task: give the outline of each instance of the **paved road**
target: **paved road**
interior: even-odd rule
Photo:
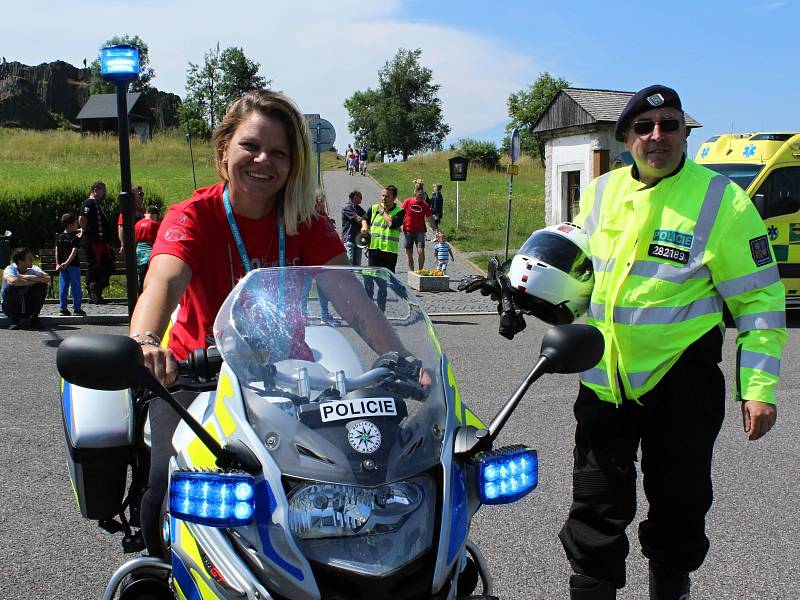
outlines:
[[[82,600],[98,598],[111,572],[124,561],[118,540],[78,517],[65,466],[61,418],[57,400],[58,380],[54,368],[55,348],[62,339],[77,332],[125,332],[123,326],[62,327],[34,332],[0,330],[0,350],[5,373],[0,380],[0,552],[0,597],[9,600]],[[779,390],[780,414],[777,428],[761,441],[749,444],[743,437],[736,406],[731,401],[715,457],[716,501],[708,520],[712,548],[706,563],[695,577],[694,597],[701,599],[791,599],[800,598],[800,560],[797,461],[800,456],[800,409],[795,401],[800,382],[799,330],[792,328]],[[484,548],[503,600],[566,599],[567,565],[556,537],[569,504],[572,424],[571,405],[576,389],[575,376],[550,376],[532,389],[503,432],[499,443],[528,443],[540,450],[541,488],[515,506],[482,508],[473,525],[472,536]],[[533,362],[545,327],[534,323],[512,343],[496,334],[496,316],[465,316],[433,319],[443,347],[453,361],[463,397],[485,418],[491,418]],[[623,600],[646,598],[645,565],[636,548],[631,553],[629,587],[619,596]],[[723,366],[729,385],[734,363],[733,333],[726,340]]]

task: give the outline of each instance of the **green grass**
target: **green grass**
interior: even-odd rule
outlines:
[[[27,196],[32,191],[73,184],[88,189],[93,181],[100,179],[119,187],[120,175],[118,141],[115,135],[83,136],[77,133],[62,131],[37,131],[0,128],[0,189],[5,196]],[[145,190],[160,194],[168,205],[189,197],[194,189],[188,143],[181,132],[171,131],[156,134],[150,142],[143,143],[131,138],[131,176],[133,184],[141,184]],[[213,149],[209,142],[193,139],[192,147],[198,188],[218,181],[213,160]]]
[[[413,180],[418,177],[423,178],[427,192],[432,193],[434,182],[443,184],[444,206],[442,228],[448,235],[450,241],[463,251],[495,250],[504,248],[509,177],[504,171],[494,172],[470,166],[467,181],[460,183],[460,202],[459,229],[455,229],[456,211],[456,183],[449,180],[448,159],[455,154],[451,152],[441,152],[412,158],[405,162],[370,164],[370,174],[383,185],[393,184],[398,187],[400,200],[413,194]],[[525,158],[520,163],[520,174],[514,178],[510,234],[510,247],[519,247],[529,236],[531,232],[544,226],[544,172],[538,161]]]

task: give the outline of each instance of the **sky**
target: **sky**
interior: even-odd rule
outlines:
[[[335,126],[339,150],[353,141],[343,103],[354,91],[377,87],[379,69],[401,48],[422,50],[421,63],[432,70],[434,82],[439,84],[444,118],[451,128],[445,147],[465,138],[501,142],[508,120],[507,97],[530,86],[543,71],[565,79],[574,87],[635,91],[653,83],[669,85],[679,92],[685,110],[704,126],[689,138],[689,152],[693,156],[702,141],[718,133],[754,131],[800,131],[800,81],[797,57],[800,0],[707,0],[691,2],[571,2],[444,0],[369,0],[353,3],[318,0],[212,2],[208,0],[85,0],[75,3],[49,1],[4,3],[0,25],[0,56],[31,65],[62,59],[76,66],[96,58],[100,44],[117,34],[139,35],[147,44],[156,88],[184,96],[187,62],[201,63],[205,52],[216,45],[241,47],[248,58],[261,64],[260,73],[296,101],[304,113],[318,113]]]

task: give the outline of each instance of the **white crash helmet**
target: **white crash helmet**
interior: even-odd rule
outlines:
[[[557,324],[570,323],[588,309],[594,282],[594,275],[590,257],[588,235],[579,227],[567,222],[534,231],[512,260],[508,273],[512,288],[519,292],[514,296],[520,308],[549,323]]]

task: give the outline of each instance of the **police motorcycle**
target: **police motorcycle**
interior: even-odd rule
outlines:
[[[136,506],[147,477],[146,404],[167,401],[182,417],[172,440],[174,450],[163,522],[163,538],[170,560],[144,556],[125,562],[112,576],[102,598],[134,598],[324,600],[389,598],[403,600],[494,599],[493,581],[484,556],[469,535],[471,518],[483,504],[511,504],[537,487],[537,453],[523,444],[494,448],[496,438],[531,384],[544,373],[582,371],[597,363],[604,347],[596,328],[567,324],[547,331],[533,369],[487,426],[462,403],[451,365],[436,336],[430,320],[413,295],[388,270],[344,267],[290,268],[252,270],[231,290],[214,323],[215,347],[196,351],[181,366],[183,377],[168,391],[144,367],[140,345],[124,335],[73,335],[61,343],[57,355],[70,477],[80,511],[106,528],[124,530],[128,550],[135,549]],[[341,318],[337,323],[322,320],[318,308],[320,283]],[[178,388],[200,392],[187,411],[171,396]],[[384,288],[383,313],[364,290]],[[379,355],[374,349],[378,335],[395,348]],[[366,323],[376,312],[381,322]]]

